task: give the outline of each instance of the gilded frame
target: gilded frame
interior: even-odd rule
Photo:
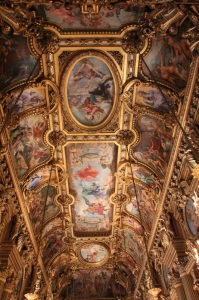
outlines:
[[[60,89],[62,97],[62,104],[64,115],[66,120],[74,125],[74,127],[83,130],[88,131],[92,130],[95,131],[100,129],[104,127],[109,124],[114,115],[118,112],[119,100],[119,96],[122,90],[122,84],[120,74],[116,66],[110,58],[104,52],[98,51],[93,50],[91,51],[84,51],[81,53],[74,56],[65,69],[62,76]],[[101,60],[109,69],[113,77],[115,92],[113,104],[111,111],[107,117],[99,124],[91,126],[88,126],[81,123],[74,117],[69,106],[68,102],[68,98],[66,89],[68,85],[69,76],[75,64],[79,61],[84,58],[88,58],[89,57],[95,57]]]

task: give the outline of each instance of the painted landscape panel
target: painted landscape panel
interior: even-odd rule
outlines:
[[[111,8],[106,5],[100,5],[98,14],[93,14],[91,19],[88,14],[81,13],[81,7],[78,5],[74,5],[68,10],[63,6],[57,9],[50,5],[41,5],[35,6],[38,15],[43,17],[45,21],[53,22],[57,24],[64,29],[87,29],[91,30],[104,29],[110,30],[111,29],[118,29],[123,26],[129,23],[136,22],[144,16],[145,7],[136,7],[129,3],[122,2],[117,4],[112,8]]]
[[[125,243],[125,249],[130,253],[137,263],[139,265],[141,265],[143,261],[143,247],[138,240],[132,230],[126,228],[124,229]]]
[[[45,186],[45,187],[41,189],[37,194],[36,192],[34,199],[29,205],[30,215],[33,226],[35,231],[39,229],[42,224],[42,221],[46,222],[46,220],[55,215],[59,212],[59,208],[58,206],[54,204],[53,199],[56,193],[56,191],[55,187],[51,186]],[[45,210],[44,221],[43,218],[44,208]],[[46,201],[46,206],[45,204]]]
[[[182,38],[179,36],[174,37],[168,35],[166,36],[159,36],[155,39],[153,39],[151,50],[149,52],[145,57],[145,60],[151,71],[156,78],[168,81],[175,86],[179,88],[185,88],[190,68],[191,61],[192,59],[192,55],[187,43],[187,39]],[[143,65],[144,70],[147,75],[147,70],[145,70],[145,66]]]
[[[114,187],[114,173],[116,169],[116,145],[112,143],[89,143],[83,144],[71,144],[66,147],[66,152],[68,173],[70,174],[69,179],[69,185],[70,189],[75,191],[75,203],[72,211],[74,226],[74,230],[80,232],[96,232],[98,231],[105,232],[109,231],[111,227],[110,223],[112,218],[112,207],[110,204],[108,192]]]
[[[157,179],[155,179],[154,175],[151,174],[147,169],[143,167],[138,165],[133,165],[133,164],[130,166],[128,166],[127,171],[127,175],[125,178],[125,182],[132,182],[132,172],[134,178],[140,180],[144,183],[150,188],[155,188],[157,185]]]
[[[43,184],[44,182],[48,182],[50,178],[50,181],[52,181],[57,178],[56,170],[53,168],[49,166],[48,166],[41,169],[32,176],[28,183],[27,187],[29,190],[33,190],[38,187],[38,186]]]
[[[140,141],[138,145],[134,149],[133,155],[140,161],[145,163],[154,169],[158,175],[162,178],[164,178],[166,169],[168,164],[172,147],[172,138],[171,129],[165,126],[163,122],[159,119],[155,117],[148,115],[144,115],[137,120],[136,126],[140,133]]]
[[[165,93],[164,94],[166,101],[164,98],[162,94],[158,88],[141,85],[139,85],[136,89],[135,100],[136,98],[136,103],[140,105],[144,105],[158,110],[164,113],[167,113],[173,105],[174,104],[172,99]]]
[[[89,126],[97,125],[104,121],[108,116],[113,106],[115,92],[115,88],[111,72],[106,64],[100,59],[96,57],[88,57],[80,60],[75,64],[70,74],[68,84],[67,90],[68,100],[69,106],[73,115],[81,124]]]
[[[61,251],[67,246],[62,242],[63,232],[61,229],[58,229],[56,230],[50,234],[47,238],[48,239],[46,244],[43,250],[43,257],[44,265],[46,266],[52,257],[57,254]]]
[[[41,163],[45,161],[50,157],[51,153],[50,149],[46,147],[43,141],[43,135],[47,128],[47,123],[45,119],[41,116],[33,116],[21,121],[18,126],[14,129],[10,131],[10,135],[11,147],[18,176],[20,179],[25,175],[33,168],[37,166]]]
[[[123,224],[129,226],[135,230],[138,234],[143,235],[143,231],[142,226],[137,222],[139,221],[137,221],[131,217],[127,216],[123,217]]]
[[[116,299],[118,295],[124,297],[126,294],[124,287],[115,282],[115,278],[114,277],[109,270],[84,270],[82,271],[75,272],[73,276],[72,283],[64,288],[61,293],[61,299],[65,300],[69,297],[75,299],[88,299],[92,298],[93,299],[112,298]]]
[[[138,218],[140,218],[137,201],[138,200],[141,217],[143,224],[145,224],[145,228],[149,231],[151,230],[155,209],[155,207],[153,195],[149,190],[137,184],[135,186],[136,190],[136,194],[133,186],[128,187],[128,193],[129,193],[131,197],[131,201],[125,207],[127,212],[134,216]]]
[[[18,97],[20,93],[21,92],[16,93],[12,99],[8,104],[8,106],[11,110],[13,114],[15,114],[23,112],[31,108],[35,107],[40,106],[46,103],[45,95],[44,93],[44,89],[40,88],[31,88],[29,89],[25,89],[20,96],[18,100]]]
[[[0,51],[0,90],[14,83],[28,78],[32,71],[36,63],[36,57],[32,56],[27,43],[27,39],[21,35],[15,35],[11,34],[7,35],[0,33],[0,46],[1,44]],[[33,72],[36,73],[37,69]]]
[[[20,179],[25,175],[33,168],[50,158],[51,153],[50,149],[46,147],[46,146],[43,142],[43,135],[47,128],[47,123],[45,119],[41,116],[37,115],[38,116],[31,116],[21,121],[18,126],[14,129],[10,131],[10,135],[11,147],[13,155],[17,173]]]

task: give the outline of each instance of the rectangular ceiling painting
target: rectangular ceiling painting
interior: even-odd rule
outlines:
[[[72,213],[74,226],[74,230],[76,233],[91,232],[100,232],[105,233],[109,232],[111,228],[112,212],[112,206],[109,201],[110,193],[114,186],[114,174],[116,170],[116,145],[112,143],[84,143],[80,144],[69,144],[66,148],[67,165],[69,177],[69,185],[70,191],[75,197],[75,202],[72,208]]]

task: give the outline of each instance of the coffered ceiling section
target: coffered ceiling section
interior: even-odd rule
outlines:
[[[162,203],[162,191],[170,176],[177,139],[179,134],[173,113],[184,116],[188,103],[188,95],[194,71],[194,60],[191,50],[192,45],[188,34],[194,26],[182,8],[173,5],[151,6],[139,6],[119,1],[104,5],[73,4],[69,2],[57,9],[45,0],[42,4],[17,7],[15,17],[11,18],[15,8],[2,6],[0,16],[2,23],[0,38],[1,67],[0,72],[2,135],[2,144],[9,144],[7,156],[17,192],[22,196],[19,200],[26,212],[32,241],[36,241],[41,248],[42,264],[52,280],[52,290],[64,299],[73,295],[74,299],[103,298],[112,298],[134,293],[135,285],[146,254],[146,247]],[[165,24],[163,14],[168,17]]]

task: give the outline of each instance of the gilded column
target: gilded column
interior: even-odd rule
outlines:
[[[186,296],[188,300],[190,299],[191,300],[198,300],[199,298],[199,292],[193,289],[193,280],[191,275],[186,273],[182,273],[181,276],[184,289]]]
[[[189,298],[186,298],[186,295],[183,287],[182,282],[178,282],[180,283],[177,283],[174,287],[176,291],[178,299],[181,300],[186,300]]]
[[[0,300],[3,292],[4,284],[5,284],[6,279],[2,277],[2,275],[0,274]],[[1,273],[1,272],[0,272]]]

